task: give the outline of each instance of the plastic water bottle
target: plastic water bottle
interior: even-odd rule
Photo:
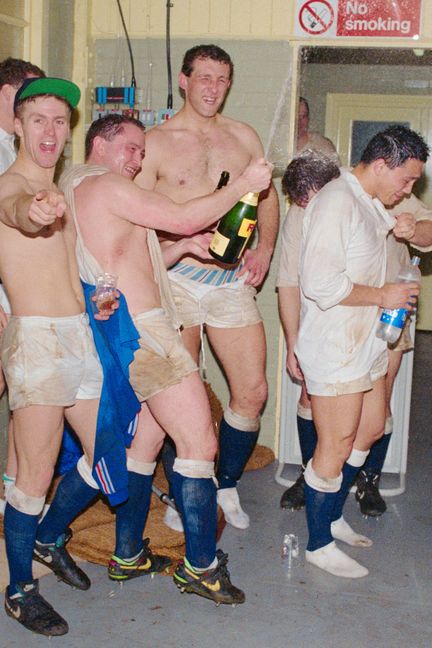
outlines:
[[[298,539],[297,535],[293,534],[284,534],[281,550],[281,557],[283,562],[286,566],[289,571],[293,565],[293,563],[299,556],[299,546]]]
[[[376,333],[377,337],[391,344],[395,343],[399,339],[407,317],[407,310],[403,308],[398,309],[383,309],[377,328]],[[396,279],[396,283],[404,283],[413,282],[420,283],[421,279],[421,274],[418,266],[420,262],[420,258],[414,255],[408,264],[402,267]]]

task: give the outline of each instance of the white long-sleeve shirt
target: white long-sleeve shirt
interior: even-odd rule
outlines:
[[[0,174],[4,173],[16,159],[16,154],[14,144],[15,135],[7,133],[4,129],[0,128]],[[0,283],[0,305],[4,308],[5,312],[10,313],[10,305],[5,293],[2,285]]]
[[[372,199],[352,173],[343,170],[341,176],[327,184],[310,202],[306,210],[303,222],[303,241],[300,259],[301,314],[299,332],[295,351],[306,378],[316,382],[331,384],[352,381],[367,374],[377,359],[387,348],[386,343],[375,335],[380,310],[375,306],[345,306],[340,304],[350,293],[355,283],[377,287],[384,285],[386,269],[386,236],[395,223],[378,199]]]
[[[305,210],[293,203],[288,210],[282,227],[280,253],[278,272],[276,279],[275,287],[299,287],[299,274],[300,254],[302,235],[302,227]],[[401,267],[409,262],[409,254],[407,244],[403,241],[397,240],[390,232],[387,237],[387,257],[386,282],[395,281]],[[413,214],[418,221],[425,220],[432,220],[432,209],[429,208],[413,194],[405,197],[395,206],[387,211],[394,216],[407,212]],[[413,246],[424,252],[432,251],[432,245],[425,248]]]
[[[0,127],[0,174],[4,173],[11,165],[16,159],[16,154],[14,146],[15,134],[9,134]]]

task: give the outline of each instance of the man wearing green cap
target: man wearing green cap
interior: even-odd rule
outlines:
[[[37,581],[32,578],[32,556],[39,516],[44,506],[46,493],[51,482],[62,436],[64,415],[79,437],[91,466],[102,376],[101,369],[85,313],[84,301],[74,254],[74,228],[63,219],[66,205],[53,180],[56,166],[70,132],[71,113],[78,103],[81,93],[75,84],[61,79],[39,78],[26,80],[17,92],[15,99],[15,129],[20,141],[17,159],[0,179],[0,272],[12,309],[12,315],[2,336],[1,357],[9,390],[10,407],[14,414],[15,436],[18,458],[17,481],[8,494],[4,520],[4,530],[10,575],[10,583],[5,596],[6,613],[31,630],[48,636],[65,634],[68,630],[67,622],[39,594]],[[77,588],[87,589],[90,583],[84,573],[72,563]],[[61,553],[66,536],[55,551]]]
[[[27,78],[44,77],[45,73],[38,67],[30,62],[25,60],[9,57],[0,62],[0,174],[4,173],[16,159],[14,121],[14,113],[13,106],[16,92]],[[3,479],[4,494],[15,481],[16,469],[16,456],[13,438],[13,424],[12,417],[10,417],[8,431],[7,457]],[[10,313],[10,306],[7,300],[2,284],[0,282],[0,315],[5,326],[7,317]],[[4,391],[6,386],[2,372],[0,370],[0,395]]]

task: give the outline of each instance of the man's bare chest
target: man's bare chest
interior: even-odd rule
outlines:
[[[238,177],[249,163],[251,158],[250,152],[235,138],[229,137],[211,137],[203,138],[192,138],[182,143],[178,142],[170,151],[161,170],[160,177],[165,179],[170,186],[178,188],[196,186],[200,186],[209,191],[214,189],[219,181],[220,175],[223,170],[228,170],[232,179]]]

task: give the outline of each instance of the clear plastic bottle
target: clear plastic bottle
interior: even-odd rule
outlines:
[[[281,557],[283,562],[286,566],[289,571],[293,565],[293,561],[299,557],[299,546],[298,539],[297,535],[293,534],[284,534],[283,541],[281,549]]]
[[[96,283],[95,298],[96,306],[99,312],[109,311],[115,303],[116,299],[117,276],[109,273],[103,273],[96,276]]]
[[[383,309],[377,328],[376,333],[378,337],[393,345],[399,339],[407,317],[407,310],[402,308],[400,309]],[[414,255],[408,264],[402,267],[395,281],[397,283],[406,283],[413,282],[420,283],[421,279],[421,274],[418,266],[420,262],[420,258]]]

